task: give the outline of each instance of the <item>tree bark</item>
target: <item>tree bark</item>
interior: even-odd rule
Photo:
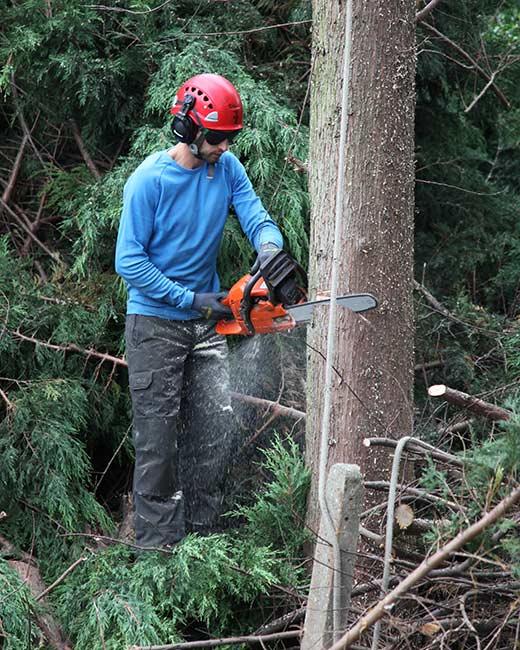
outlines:
[[[354,0],[349,118],[345,170],[346,197],[341,231],[342,251],[339,261],[339,293],[370,291],[379,299],[379,308],[363,317],[338,309],[336,352],[333,362],[342,378],[334,378],[328,466],[338,462],[357,463],[368,480],[380,479],[390,472],[391,458],[385,449],[369,450],[362,444],[366,436],[398,438],[412,433],[413,329],[412,296],[414,173],[413,165],[415,42],[415,3],[411,0],[396,0],[386,3],[371,3]],[[341,98],[345,3],[313,0],[314,11],[309,178],[311,205],[311,240],[309,285],[311,300],[318,291],[328,289],[331,277]],[[313,470],[307,523],[316,530],[318,522],[317,478],[322,410],[322,388],[324,381],[324,360],[311,349],[326,353],[327,313],[319,313],[307,329],[309,342],[306,451],[308,464]]]

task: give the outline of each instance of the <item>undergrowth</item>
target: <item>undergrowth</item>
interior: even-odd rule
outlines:
[[[131,545],[118,544],[99,550],[92,548],[75,549],[69,558],[70,564],[81,555],[86,558],[49,594],[56,616],[76,650],[119,650],[129,645],[172,643],[194,635],[222,636],[253,631],[267,620],[297,606],[308,577],[301,565],[304,515],[309,476],[297,446],[292,440],[276,437],[271,448],[265,451],[262,469],[269,477],[253,504],[239,507],[234,515],[243,523],[229,532],[202,537],[192,533],[170,552],[150,551],[138,555]],[[4,558],[0,560],[0,577],[2,591],[10,596],[0,600],[0,618],[3,622],[4,650],[27,650],[29,629],[37,640],[36,612],[34,599]]]

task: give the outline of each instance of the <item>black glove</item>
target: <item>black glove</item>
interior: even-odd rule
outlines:
[[[255,266],[261,266],[274,254],[280,250],[279,246],[271,242],[265,242],[260,245],[260,248],[258,252],[257,263]]]
[[[227,296],[227,292],[220,292],[216,293],[196,293],[194,297],[192,308],[202,314],[204,318],[209,320],[232,319],[233,315],[230,308],[222,304],[221,300]]]

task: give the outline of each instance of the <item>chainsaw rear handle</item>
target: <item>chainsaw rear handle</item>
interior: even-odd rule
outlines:
[[[255,333],[254,327],[251,321],[251,310],[254,304],[253,298],[251,296],[251,292],[255,284],[262,276],[262,275],[258,258],[251,270],[251,277],[245,286],[242,299],[240,305],[240,314],[247,328],[251,334]]]

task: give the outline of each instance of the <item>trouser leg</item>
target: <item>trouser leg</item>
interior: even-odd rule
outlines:
[[[133,485],[136,544],[146,547],[160,547],[174,544],[185,536],[184,505],[179,483],[177,451],[177,420],[180,404],[184,363],[191,344],[189,332],[184,324],[153,317],[128,315],[126,330],[126,348],[134,418],[135,467]]]
[[[230,403],[228,354],[226,338],[216,333],[214,324],[199,322],[194,330],[195,344],[185,363],[184,390],[185,397],[181,413],[183,425],[179,445],[181,481],[185,498],[187,529],[205,534],[215,529],[221,512],[225,479],[236,442],[234,414]]]

